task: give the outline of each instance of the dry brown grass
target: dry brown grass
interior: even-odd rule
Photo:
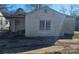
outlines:
[[[61,39],[57,41],[54,46],[52,46],[45,48],[38,49],[26,52],[21,52],[24,54],[79,54],[79,40],[61,40]]]
[[[21,52],[24,54],[79,54],[79,32],[74,32],[74,36],[73,39],[61,39],[56,42],[54,46],[52,46],[45,48],[38,49],[26,52]]]
[[[58,40],[55,44],[55,46],[64,46],[64,49],[62,53],[70,54],[75,53],[75,54],[79,53],[79,40],[73,39],[75,40]]]
[[[63,40],[61,39],[59,40],[54,44],[58,46],[64,45],[62,46],[67,45],[78,45],[79,44],[79,40],[74,39],[73,41],[72,39],[70,40],[66,39],[68,40],[64,39]]]
[[[79,39],[79,32],[77,31],[75,31],[74,34],[73,38],[78,39]]]

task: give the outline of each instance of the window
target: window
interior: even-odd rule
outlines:
[[[43,20],[41,20],[40,23],[40,30],[44,30],[45,25],[45,21]]]
[[[50,21],[46,21],[46,30],[50,30],[51,26],[51,22]]]
[[[40,30],[51,30],[51,21],[50,20],[46,20],[45,22],[45,20],[41,20],[40,23]]]
[[[7,19],[5,23],[8,24],[8,20]]]

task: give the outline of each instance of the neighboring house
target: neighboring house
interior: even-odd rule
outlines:
[[[35,37],[44,36],[42,37],[47,36],[55,36],[60,37],[58,36],[63,37],[66,35],[68,35],[73,36],[75,28],[75,20],[74,19],[76,18],[62,14],[48,7],[44,7],[42,8],[41,8],[32,12],[31,12],[27,14],[26,13],[25,20],[25,36],[30,37]]]
[[[25,13],[23,9],[22,8],[18,8],[15,13],[11,14],[11,17],[9,18],[10,20],[10,30],[11,32],[15,32],[23,30],[25,30]]]
[[[7,30],[9,30],[9,24],[10,26],[9,22],[8,18],[7,20],[4,14],[8,15],[4,12],[0,12],[0,31]]]
[[[25,30],[25,13],[23,9],[22,8],[18,8],[15,12],[7,12],[9,13],[5,12],[1,12],[0,15],[0,30],[4,30],[5,29],[6,30],[7,29],[12,32],[17,32],[18,31]]]
[[[62,37],[67,36],[68,38],[68,36],[72,37],[74,33],[75,27],[75,18],[71,16],[66,15],[58,12],[48,7],[45,7],[38,9],[26,14],[22,8],[19,8],[15,11],[17,12],[7,12],[9,13],[3,12],[4,13],[0,12],[0,30],[7,29],[7,28],[12,32],[19,32],[23,30],[25,30],[25,36],[28,37],[41,37],[39,36],[44,37],[51,36]]]

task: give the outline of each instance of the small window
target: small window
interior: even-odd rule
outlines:
[[[50,30],[51,28],[51,21],[46,21],[46,30]]]
[[[45,21],[43,20],[41,20],[40,23],[40,30],[44,30],[45,25]]]
[[[8,24],[8,20],[6,20],[6,24]]]

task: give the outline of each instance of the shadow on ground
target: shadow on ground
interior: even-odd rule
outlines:
[[[52,46],[58,39],[55,37],[36,37],[26,38],[28,37],[25,38],[21,36],[17,37],[15,37],[7,39],[0,39],[0,51],[1,55],[3,53],[17,53],[24,52],[28,51],[42,48]]]
[[[10,53],[8,54],[15,53],[26,52],[32,50],[43,48],[48,47],[54,45],[54,43],[60,38],[56,37],[26,37],[23,35],[17,35],[17,33],[10,33],[12,32],[8,33],[9,32],[5,33],[1,36],[0,37],[0,52],[1,54]],[[66,35],[67,38],[69,36],[70,38],[69,34],[68,36]],[[7,36],[7,34],[8,34],[8,35]]]

